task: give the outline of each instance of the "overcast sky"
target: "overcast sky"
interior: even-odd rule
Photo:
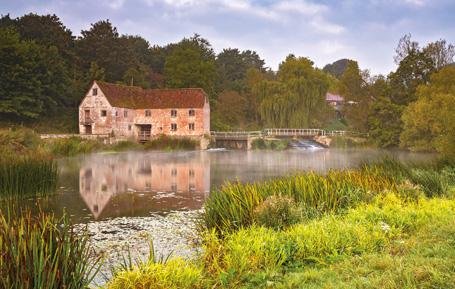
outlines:
[[[66,26],[72,30],[74,35],[79,35],[81,30],[90,28],[90,24],[102,19],[109,19],[121,34],[139,35],[145,38],[152,44],[163,45],[197,33],[210,41],[217,53],[227,47],[256,50],[268,66],[276,70],[279,63],[290,53],[311,58],[319,68],[341,58],[350,58],[358,61],[362,69],[369,69],[374,74],[382,73],[386,74],[395,68],[393,61],[394,50],[400,37],[407,33],[411,33],[414,39],[422,44],[442,38],[455,44],[455,0],[324,0],[320,1],[300,0],[113,0],[0,0],[0,14],[16,17],[32,12],[40,14],[57,14]]]

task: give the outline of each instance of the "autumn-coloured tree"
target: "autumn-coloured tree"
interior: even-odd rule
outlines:
[[[401,136],[401,145],[416,150],[423,150],[428,151],[435,150],[455,158],[455,67],[449,66],[442,69],[431,77],[429,84],[420,86],[417,92],[418,99],[407,107],[403,114],[404,130]]]

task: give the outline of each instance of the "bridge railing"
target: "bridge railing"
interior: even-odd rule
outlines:
[[[260,131],[211,131],[211,135],[215,137],[226,138],[235,138],[254,137],[271,136],[269,137],[284,136],[344,136],[352,133],[351,132],[342,130],[334,130],[312,129],[300,129],[278,128],[270,128]]]
[[[263,134],[267,136],[311,136],[324,135],[325,130],[317,129],[293,129],[283,128],[277,129],[274,128],[270,129],[265,129],[263,130]]]

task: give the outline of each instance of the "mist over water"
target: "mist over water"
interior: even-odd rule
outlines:
[[[210,192],[228,181],[253,182],[291,174],[301,171],[315,171],[323,173],[330,169],[339,169],[352,167],[389,155],[401,160],[417,161],[430,159],[433,155],[417,154],[405,152],[390,152],[368,149],[328,149],[308,148],[283,151],[202,151],[180,152],[131,152],[110,154],[104,153],[93,154],[59,160],[60,171],[59,188],[57,194],[39,202],[44,209],[53,211],[59,214],[64,208],[76,222],[83,222],[108,219],[113,217],[148,216],[155,213],[164,214],[171,211],[199,209]],[[24,203],[32,204],[36,200],[28,200]]]

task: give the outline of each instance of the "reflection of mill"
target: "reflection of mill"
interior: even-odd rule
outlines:
[[[95,218],[98,218],[103,212],[103,216],[124,216],[139,211],[146,214],[151,211],[161,211],[186,208],[199,208],[206,194],[210,188],[210,162],[203,157],[191,158],[180,161],[173,158],[169,159],[163,158],[157,159],[133,155],[103,156],[95,156],[81,165],[79,175],[80,194]]]

